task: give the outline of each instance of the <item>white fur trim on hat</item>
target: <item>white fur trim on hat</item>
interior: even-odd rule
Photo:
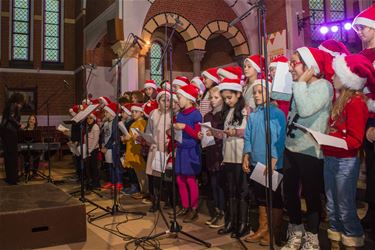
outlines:
[[[184,91],[180,88],[180,89],[177,90],[177,93],[180,94],[186,98],[194,102],[196,102],[196,98]]]
[[[72,116],[76,116],[77,115],[76,111],[75,113],[71,107],[69,110],[70,115]]]
[[[328,238],[331,240],[336,241],[341,241],[342,237],[341,233],[336,231],[330,230],[332,229],[327,229]]]
[[[157,85],[154,83],[145,83],[144,86],[144,88],[152,88],[156,90],[157,89]]]
[[[347,65],[345,58],[345,55],[340,55],[333,59],[332,66],[334,70],[336,75],[340,78],[342,84],[348,88],[351,89],[355,90],[359,90],[363,88],[367,80],[368,79],[360,77],[352,72],[351,71]]]
[[[260,68],[254,61],[249,58],[247,58],[246,57],[245,62],[249,62],[255,70],[259,73],[261,73],[261,69]]]
[[[371,99],[368,99],[367,101],[367,105],[369,112],[375,113],[375,100]]]
[[[169,98],[170,96],[170,95],[169,91],[168,91],[162,90],[164,91],[161,91],[157,94],[156,99],[158,102],[160,98],[164,95],[168,96]]]
[[[302,58],[304,62],[307,66],[309,68],[313,68],[315,72],[316,75],[320,74],[320,70],[318,65],[314,57],[310,51],[307,47],[301,47],[297,49],[297,50]]]
[[[187,83],[183,81],[178,79],[174,79],[172,82],[172,85],[177,85],[183,87],[181,86],[186,86],[187,84]]]
[[[356,31],[358,31],[355,26],[356,25],[362,25],[375,29],[375,21],[367,18],[361,17],[357,17],[353,20],[352,25],[353,29]]]
[[[132,106],[131,107],[131,111],[138,111],[143,112],[143,108],[138,106],[134,106],[136,105]]]
[[[271,62],[269,66],[269,68],[274,67],[276,68],[277,67],[277,63],[279,62]]]
[[[116,114],[110,107],[106,106],[104,106],[104,110],[111,114],[112,116],[116,116]]]
[[[235,91],[238,92],[242,92],[243,90],[243,86],[242,88],[241,84],[228,82],[222,82],[222,83],[218,85],[220,91],[229,90]]]
[[[341,53],[332,51],[321,45],[320,46],[319,44],[318,49],[328,53],[334,57],[336,57],[340,55],[340,54]],[[343,53],[341,54],[345,55],[347,54]]]
[[[131,115],[131,111],[125,107],[123,106],[121,106],[121,108],[127,115]]]
[[[342,243],[344,246],[351,247],[360,247],[364,246],[364,235],[360,236],[345,236],[343,233],[342,235]]]
[[[265,88],[266,88],[266,83],[265,79],[256,79],[251,86],[251,91],[256,85],[260,85]],[[269,84],[268,88],[269,94],[272,90],[272,86],[270,82],[267,83]]]
[[[207,71],[203,71],[201,75],[206,77],[211,80],[215,82],[215,83],[219,83],[220,81],[219,79],[212,75],[208,72]]]
[[[217,72],[219,76],[220,75],[223,76],[225,78],[233,79],[237,79],[238,77],[237,75],[228,71],[223,68],[219,68]]]

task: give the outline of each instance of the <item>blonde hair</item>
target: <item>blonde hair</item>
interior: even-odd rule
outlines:
[[[218,86],[215,86],[209,89],[210,94],[211,93],[221,92],[220,91],[220,90]]]
[[[365,100],[366,97],[364,95],[361,91],[348,89],[349,88],[343,88],[341,91],[340,95],[333,105],[331,112],[331,117],[333,121],[338,120],[342,113],[345,106],[352,97],[357,96],[358,96]]]

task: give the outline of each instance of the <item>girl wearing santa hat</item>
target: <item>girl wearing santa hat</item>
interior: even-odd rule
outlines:
[[[100,129],[96,122],[98,113],[96,111],[87,117],[88,145],[88,159],[89,160],[85,161],[86,165],[85,167],[87,175],[87,185],[88,189],[97,188],[101,187],[100,186],[99,176],[98,161],[99,145]],[[86,140],[85,134],[83,137],[84,141]]]
[[[155,100],[157,93],[158,86],[157,85],[154,80],[146,80],[145,85],[144,83],[144,87],[145,97],[146,101],[153,100]]]
[[[175,163],[175,172],[181,200],[182,208],[177,213],[177,217],[184,217],[183,222],[187,223],[192,222],[198,219],[199,193],[198,183],[197,182],[196,177],[201,171],[201,158],[199,138],[198,134],[200,133],[200,122],[202,122],[202,117],[199,111],[194,106],[198,97],[198,91],[196,87],[190,84],[180,88],[177,92],[179,104],[181,110],[177,115],[175,124],[173,125],[175,130],[179,130],[182,134],[182,141],[177,144]]]
[[[266,139],[265,122],[266,90],[266,83],[264,79],[259,79],[254,81],[253,86],[253,94],[255,103],[257,107],[255,111],[250,114],[246,127],[244,139],[245,140],[244,149],[243,171],[250,173],[256,166],[259,162],[266,166],[266,147],[265,143]],[[269,108],[270,112],[271,153],[272,159],[271,163],[273,171],[281,171],[283,164],[283,156],[285,145],[285,136],[286,122],[284,113],[272,103]],[[245,241],[253,243],[260,243],[260,245],[266,246],[270,244],[268,219],[267,212],[269,208],[267,206],[266,187],[254,181],[254,190],[259,212],[259,226],[256,232],[245,239]],[[283,204],[280,185],[273,193],[272,198],[272,211],[274,235],[276,244],[280,245],[280,225],[282,224]],[[265,177],[267,172],[265,171]]]
[[[333,73],[332,64],[332,56],[325,52],[314,48],[300,47],[292,56],[290,66],[290,70],[293,78],[291,106],[288,116],[284,169],[284,189],[287,211],[290,221],[288,231],[288,243],[281,249],[300,249],[303,241],[302,249],[319,249],[318,233],[319,229],[321,208],[321,194],[323,191],[323,155],[319,146],[310,135],[303,130],[296,127],[295,123],[300,124],[312,130],[323,133],[326,131],[328,118],[332,103],[333,95],[333,88],[331,83],[322,77],[332,78]],[[306,232],[302,222],[302,216],[300,200],[300,189],[301,185],[304,192],[307,208],[307,225]]]
[[[143,116],[142,104],[134,104],[131,106],[131,110],[133,122],[129,129],[129,133],[123,137],[123,142],[126,142],[126,153],[125,151],[123,166],[126,168],[133,168],[137,176],[140,188],[140,193],[136,193],[131,196],[137,199],[142,199],[144,195],[148,192],[148,182],[145,171],[146,169],[146,163],[143,157],[142,152],[142,145],[137,142],[138,136],[137,130],[144,132],[147,123]]]
[[[243,91],[243,97],[244,95],[246,105],[254,109],[255,107],[255,103],[253,98],[252,91],[251,87],[254,81],[260,77],[257,76],[262,75],[262,72],[264,72],[265,65],[265,61],[263,57],[259,55],[254,55],[247,57],[244,61],[244,73],[246,78],[245,83],[245,85]]]
[[[375,81],[375,73],[372,64],[364,57],[360,55],[350,55],[345,57],[344,55],[336,57],[333,61],[333,67],[335,72],[334,79],[334,86],[339,96],[333,106],[330,116],[328,130],[329,135],[343,139],[346,141],[348,149],[323,146],[324,160],[324,174],[325,188],[327,199],[327,208],[330,225],[327,233],[332,245],[339,246],[340,240],[345,247],[362,247],[364,244],[364,232],[357,214],[356,203],[356,190],[360,167],[358,152],[362,144],[365,133],[366,124],[368,117],[368,110],[365,97],[361,91],[366,83]]]
[[[209,98],[210,98],[209,90],[213,87],[218,85],[220,81],[220,78],[218,74],[218,69],[216,68],[210,68],[202,72],[203,81],[205,88],[205,90],[202,96],[200,103],[199,109],[203,117],[211,110],[210,102]]]
[[[226,192],[229,200],[229,209],[224,227],[217,232],[220,234],[225,234],[232,233],[232,237],[241,237],[248,233],[248,225],[247,221],[248,217],[248,175],[242,171],[242,165],[244,142],[244,132],[247,122],[247,118],[250,112],[245,106],[245,100],[242,94],[243,89],[240,83],[240,79],[232,79],[224,78],[219,85],[224,102],[222,113],[223,115],[225,136],[221,135],[223,139],[223,166]]]
[[[152,200],[152,206],[148,211],[153,212],[157,211],[160,207],[160,194],[161,172],[154,169],[153,166],[155,160],[156,154],[162,154],[167,152],[167,136],[166,131],[171,128],[170,103],[170,92],[163,90],[158,93],[156,99],[158,103],[158,108],[152,111],[149,117],[145,133],[151,135],[156,143],[149,145],[150,147],[147,159],[146,173],[148,177],[150,189],[150,193]]]
[[[375,232],[375,149],[374,151],[375,145],[374,141],[369,140],[365,140],[364,145],[366,169],[366,200],[368,204],[368,209],[366,215],[362,220],[362,223],[365,229],[371,229]],[[353,28],[357,33],[359,37],[362,41],[365,47],[360,53],[362,55],[369,59],[372,64],[375,65],[375,3],[373,5],[363,11],[356,16],[352,24]],[[369,118],[366,125],[369,134],[375,127],[375,85],[367,84],[366,85],[363,91],[366,95],[368,99],[367,104],[369,111]]]

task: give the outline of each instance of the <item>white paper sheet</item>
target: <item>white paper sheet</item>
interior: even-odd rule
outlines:
[[[319,145],[324,145],[338,148],[342,148],[348,150],[348,147],[346,141],[343,139],[328,135],[309,129],[302,125],[297,123],[293,123],[295,126],[310,133]]]
[[[58,125],[56,129],[61,132],[64,133],[70,132],[70,129],[67,128],[61,124],[59,125]]]
[[[160,151],[156,151],[155,153],[155,157],[152,163],[152,169],[155,171],[159,172],[164,173],[166,168],[168,157],[165,153]]]
[[[77,123],[81,122],[83,120],[89,115],[96,110],[99,106],[99,104],[92,104],[94,105],[89,105],[87,108],[80,112],[70,120],[73,121]]]
[[[118,124],[118,126],[120,130],[124,135],[128,135],[129,134],[127,129],[123,122],[121,120]]]
[[[154,139],[152,135],[150,134],[140,132],[139,135],[140,136],[150,145],[158,143],[154,140]]]
[[[213,132],[225,134],[225,132],[226,131],[222,130],[215,128],[211,127],[211,125],[209,126],[205,123],[199,123],[201,126],[202,127],[212,130]]]
[[[175,128],[174,133],[175,140],[179,142],[180,143],[182,143],[183,138],[182,137],[182,130],[176,130]]]
[[[86,144],[83,144],[83,159],[86,159],[87,157],[87,149]],[[81,148],[79,144],[77,147],[77,149],[78,155],[76,156],[80,156],[81,154]]]
[[[205,148],[209,146],[215,145],[215,141],[213,136],[209,136],[207,135],[207,131],[210,129],[206,127],[207,124],[208,127],[212,127],[211,122],[205,122],[207,123],[201,123],[201,131],[203,134],[203,139],[202,137],[201,142],[202,148]],[[202,126],[202,124],[204,124],[205,126]]]
[[[289,71],[289,65],[288,63],[278,62],[276,68],[275,78],[273,79],[272,90],[274,92],[284,93],[288,94],[292,94],[292,85],[293,81],[291,73]]]
[[[70,151],[76,156],[79,156],[80,154],[80,153],[77,148],[77,145],[76,145],[72,142],[71,141],[67,143],[68,146]]]
[[[266,167],[264,164],[258,162],[255,167],[250,177],[250,179],[251,179],[266,187],[269,187],[268,178],[268,176],[264,174]],[[272,190],[275,191],[276,191],[283,177],[284,176],[280,173],[276,171],[273,171],[272,178]]]

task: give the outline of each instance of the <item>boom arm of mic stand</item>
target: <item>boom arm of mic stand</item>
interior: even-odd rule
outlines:
[[[137,40],[133,39],[132,44],[125,49],[127,50],[124,50],[122,54],[118,57],[116,63],[112,65],[112,66],[109,70],[110,73],[118,64],[120,64],[122,59],[130,49],[136,45],[136,41]]]
[[[234,26],[235,25],[239,22],[243,20],[248,16],[251,14],[252,10],[259,7],[260,5],[261,4],[257,3],[253,5],[252,6],[252,7],[243,14],[240,16],[236,18],[229,23],[230,26]]]
[[[166,44],[163,49],[163,53],[158,64],[156,69],[159,70],[164,59],[168,48],[170,46],[172,38],[175,32],[177,27],[177,23],[175,23],[172,28],[173,28],[171,35],[170,35],[168,40]],[[170,81],[172,80],[171,78]]]

